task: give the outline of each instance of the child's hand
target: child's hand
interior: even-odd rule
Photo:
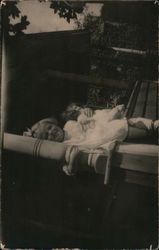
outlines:
[[[94,111],[90,108],[85,108],[84,107],[83,112],[87,117],[92,117],[94,115]]]
[[[120,117],[120,118],[124,117],[125,107],[125,105],[123,104],[119,105],[117,105],[116,108]]]
[[[122,105],[118,105],[110,111],[108,117],[108,121],[110,121],[116,119],[120,119],[124,118],[124,115],[125,107],[122,103]]]
[[[115,107],[119,110],[117,111],[124,112],[125,111],[125,107],[124,104],[120,104],[122,105],[118,105]]]
[[[90,119],[86,120],[81,120],[80,123],[84,132],[85,132],[89,129],[91,128],[95,128],[95,120],[91,120]]]

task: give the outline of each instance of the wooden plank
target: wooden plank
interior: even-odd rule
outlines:
[[[148,95],[146,107],[146,111],[145,112],[144,117],[151,119],[156,120],[157,116],[157,83],[155,82],[150,82],[149,90]]]
[[[129,99],[125,112],[125,116],[128,118],[132,117],[132,116],[135,106],[138,94],[141,86],[141,82],[137,81],[135,84]]]
[[[121,169],[125,169],[125,168],[129,170],[137,171],[145,173],[157,174],[157,170],[158,160],[156,156],[156,158],[152,156],[142,155],[137,155],[130,153],[125,153],[119,154],[119,153],[114,156],[113,166],[120,167]],[[152,167],[153,166],[155,167]]]
[[[158,157],[158,147],[154,145],[143,144],[139,144],[127,143],[123,142],[119,144],[116,149],[116,152],[121,153],[129,153],[137,155],[145,155],[149,156]]]
[[[124,169],[137,171],[145,173],[154,174],[158,175],[158,147],[157,145],[139,144],[125,143],[121,143],[116,147],[116,151],[114,152],[113,163],[112,161],[113,166],[115,166]]]
[[[149,84],[148,80],[147,82],[142,82],[141,86],[137,99],[134,111],[132,117],[143,117],[146,104],[147,97],[149,85]]]
[[[152,175],[145,173],[138,173],[140,172],[126,170],[125,172],[124,181],[129,183],[138,184],[138,185],[152,187],[157,188],[157,182],[158,184],[157,177],[156,175]]]
[[[142,154],[142,152],[140,152],[140,149],[138,154],[135,153],[137,152],[119,152],[118,150],[113,153],[113,156],[111,162],[111,167],[119,168],[125,170],[129,170],[141,173],[144,173],[157,175],[158,158],[156,153],[154,151],[154,156],[151,152],[151,148],[152,149],[150,146],[150,155]],[[99,155],[97,155],[96,161],[94,165],[95,165],[95,172],[99,174],[105,174],[105,170],[107,162],[107,156],[103,154]],[[155,148],[156,152],[158,151],[157,150],[156,146],[152,147]],[[138,146],[135,143],[136,147]]]
[[[132,49],[122,48],[116,47],[112,47],[112,49],[114,49],[116,51],[127,53],[141,55],[146,55],[146,51]]]
[[[134,170],[140,172],[152,174],[157,174],[158,160],[158,146],[154,145],[136,144],[125,143],[121,143],[121,144],[117,146],[113,154],[112,161],[112,166],[127,170]],[[68,146],[63,143],[60,143],[51,141],[41,140],[33,138],[4,133],[3,144],[3,149],[8,150],[15,152],[31,155],[35,157],[56,160],[64,161],[66,152]],[[93,167],[96,173],[105,174],[105,169],[108,155],[97,152],[94,158]],[[86,162],[81,165],[87,165],[88,170],[88,157],[85,157]],[[81,152],[84,154],[86,152]],[[79,157],[82,158],[82,155]]]
[[[129,83],[128,81],[124,81],[111,79],[104,79],[106,78],[101,79],[93,76],[88,75],[84,75],[71,73],[66,73],[58,71],[48,70],[47,70],[46,74],[50,77],[64,80],[64,82],[67,81],[73,82],[75,84],[79,83],[84,84],[98,85],[99,86],[107,87],[121,89],[125,89],[129,88]],[[68,85],[68,82],[67,83]]]

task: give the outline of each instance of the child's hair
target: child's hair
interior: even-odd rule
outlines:
[[[24,136],[28,136],[40,139],[50,140],[53,141],[62,142],[64,139],[64,132],[57,124],[57,120],[56,120],[53,118],[46,118],[48,119],[44,119],[36,123],[27,131],[23,133]]]
[[[82,106],[80,103],[73,102],[71,103],[66,107],[66,111],[75,110],[77,110],[83,107]]]
[[[64,123],[70,120],[77,120],[78,117],[80,113],[80,111],[76,110],[67,110],[63,112],[62,111],[61,118]]]
[[[80,113],[80,109],[82,108],[82,105],[72,102],[74,103],[71,103],[69,104],[64,112],[62,112],[61,117],[61,118],[64,123],[70,120],[77,120],[78,117]]]

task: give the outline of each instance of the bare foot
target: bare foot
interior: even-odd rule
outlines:
[[[154,128],[155,130],[159,128],[159,120],[155,120],[157,121],[154,121]]]

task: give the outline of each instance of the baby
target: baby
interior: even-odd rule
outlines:
[[[71,145],[83,146],[87,148],[95,148],[105,144],[106,143],[110,143],[116,141],[124,141],[127,137],[136,138],[148,135],[148,131],[152,131],[159,126],[159,121],[152,122],[152,120],[144,118],[132,118],[127,120],[124,116],[125,109],[124,105],[119,105],[112,109],[93,110],[89,108],[81,107],[75,104],[72,104],[67,107],[66,111],[62,113],[63,120],[66,121],[63,129],[60,128],[56,120],[52,118],[42,120],[34,125],[29,131],[24,133],[24,135],[31,136],[36,138],[56,141],[65,143]]]
[[[127,121],[124,117],[124,105],[118,105],[117,107],[111,110],[109,109],[104,109],[100,110],[92,111],[88,108],[80,108],[80,112],[78,118],[77,116],[77,121],[67,121],[64,127],[65,135],[65,143],[70,144],[92,148],[99,146],[105,143],[111,142],[115,140],[121,141],[125,139],[128,131],[128,126]]]

